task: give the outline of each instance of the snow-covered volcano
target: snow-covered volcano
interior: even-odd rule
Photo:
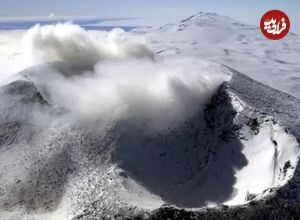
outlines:
[[[119,29],[109,33],[88,34],[77,26],[63,25],[33,28],[25,37],[29,54],[34,64],[41,64],[22,71],[0,88],[0,218],[5,219],[197,219],[203,218],[214,219],[262,217],[299,216],[299,168],[298,164],[300,132],[299,123],[300,101],[292,96],[251,79],[236,70],[270,70],[271,66],[256,64],[265,54],[249,61],[249,56],[260,54],[252,42],[266,43],[256,32],[255,28],[236,23],[228,18],[212,14],[201,13],[183,21],[178,25],[168,25],[157,29],[153,28],[136,30],[130,38]],[[277,51],[269,53],[271,65],[277,62],[280,67],[286,66],[292,75],[293,67],[298,68],[299,63],[280,63],[273,59]],[[151,46],[155,54],[140,40],[131,40],[136,34],[149,37],[152,41]],[[288,47],[293,40],[298,45],[296,36],[291,35],[287,46],[283,41],[281,47]],[[251,55],[242,54],[252,48],[257,50]],[[246,36],[241,40],[235,39],[241,32]],[[226,50],[229,46],[239,48],[234,51]],[[200,60],[205,54],[207,59],[216,63]],[[298,51],[297,45],[295,51],[291,49],[286,55]],[[263,49],[272,47],[265,44]]]
[[[21,73],[27,80],[17,80],[1,88],[1,193],[1,212],[3,216],[14,218],[29,216],[37,218],[70,218],[75,215],[77,219],[91,219],[97,216],[132,216],[148,213],[164,204],[168,204],[183,208],[198,208],[221,204],[238,205],[276,195],[277,189],[283,186],[292,178],[297,165],[299,153],[297,126],[285,119],[291,117],[298,117],[299,101],[294,98],[256,82],[234,71],[231,81],[220,86],[202,112],[178,125],[164,130],[158,130],[142,118],[131,118],[113,122],[103,132],[100,121],[84,123],[65,118],[71,117],[65,110],[53,105],[47,101],[47,93],[39,91],[39,87],[28,79],[43,69],[41,67]],[[288,104],[289,111],[280,113]],[[271,96],[272,102],[267,101]],[[257,94],[264,94],[263,98]]]

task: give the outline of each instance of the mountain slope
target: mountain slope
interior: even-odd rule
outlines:
[[[130,58],[124,52],[112,59],[111,55],[97,57],[95,67],[79,69],[73,59],[74,53],[65,60],[32,67],[17,74],[12,82],[0,87],[0,216],[4,219],[165,219],[216,219],[275,218],[284,216],[296,218],[300,216],[299,205],[299,147],[300,135],[299,124],[300,102],[297,98],[267,86],[240,73],[240,69],[255,73],[256,78],[266,70],[266,79],[270,79],[270,71],[279,71],[273,66],[286,67],[287,78],[282,85],[286,86],[293,74],[297,75],[298,62],[288,63],[277,57],[285,58],[298,52],[298,38],[293,35],[277,45],[287,53],[282,56],[277,54],[278,50],[258,34],[257,29],[215,14],[200,13],[182,21],[179,25],[167,25],[160,28],[139,29],[134,32],[149,37],[156,52],[155,57],[146,46],[129,47]],[[220,65],[195,59],[184,59],[177,54],[206,58],[226,65]],[[149,59],[139,59],[137,48],[151,53]],[[128,48],[121,45],[117,29],[113,34],[113,39],[120,43],[120,48],[114,44],[114,49]],[[84,30],[78,29],[81,36],[89,43],[91,38]],[[71,40],[73,46],[81,46],[74,38],[67,35],[64,40]],[[60,51],[61,47],[53,48],[51,43],[48,49]],[[288,48],[292,42],[296,43],[294,48]],[[68,55],[69,47],[61,55]],[[88,58],[83,52],[78,56]],[[273,72],[277,78],[279,72]],[[57,40],[57,36],[50,36]]]
[[[286,37],[279,41],[272,41],[265,38],[261,33],[259,27],[251,26],[214,13],[206,13],[202,12],[183,20],[178,24],[171,24],[160,27],[141,28],[136,30],[135,32],[147,37],[149,40],[154,51],[161,55],[174,55],[179,54],[189,56],[197,57],[225,64],[263,83],[291,94],[296,97],[300,97],[299,89],[300,57],[300,39],[298,35],[291,33]]]
[[[241,205],[230,207],[222,205],[217,208],[205,208],[194,210],[179,209],[171,206],[165,206],[158,209],[150,214],[147,219],[164,219],[168,218],[173,219],[255,219],[266,219],[299,218],[300,214],[299,201],[300,181],[299,162],[295,168],[295,172],[292,178],[287,184],[280,188],[270,189],[266,192],[273,192],[266,197],[253,200],[249,203],[245,205]],[[280,120],[281,118],[280,124],[285,125],[288,133],[289,132],[294,135],[299,143],[299,121],[297,112],[299,112],[300,101],[298,99],[262,84],[232,69],[231,69],[234,73],[231,81],[226,86],[228,91],[232,92],[241,98],[246,105],[261,111],[267,114],[273,115],[276,119]],[[266,96],[261,96],[262,93]]]
[[[1,187],[0,207],[2,215],[9,219],[24,217],[53,219],[62,218],[89,219],[115,216],[126,217],[159,215],[160,211],[169,210],[177,211],[165,205],[162,209],[155,210],[165,203],[186,208],[198,208],[201,215],[204,206],[215,206],[221,203],[232,205],[243,204],[253,200],[263,204],[273,198],[297,201],[292,192],[298,191],[298,178],[299,132],[294,121],[279,121],[297,114],[299,103],[297,99],[259,83],[231,69],[233,75],[231,81],[221,86],[203,112],[180,125],[163,131],[158,131],[144,119],[135,118],[113,122],[104,133],[101,129],[101,122],[66,121],[69,112],[47,103],[47,93],[39,91],[38,86],[29,81],[16,81],[1,88],[2,96],[1,100],[7,100],[11,104],[1,105],[2,118],[0,124],[2,133],[0,181]],[[272,102],[267,102],[257,94],[263,94],[267,97],[273,97]],[[289,112],[280,112],[281,106],[289,104]],[[39,67],[26,72],[33,74],[39,73]],[[43,117],[44,123],[35,124],[39,110],[38,122]],[[7,109],[14,109],[23,111],[15,116],[15,112]],[[11,124],[17,128],[12,129]]]

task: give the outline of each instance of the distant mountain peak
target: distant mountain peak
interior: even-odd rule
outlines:
[[[221,15],[217,13],[209,12],[200,12],[198,13],[193,15],[187,18],[180,21],[179,25],[180,29],[184,29],[192,25],[201,26],[207,26],[228,27],[237,26],[242,27],[250,26],[245,24],[244,23],[231,18],[227,16]]]
[[[209,12],[200,12],[198,13],[193,15],[187,18],[182,20],[181,23],[183,23],[197,20],[201,19],[202,20],[208,20],[213,21],[224,20],[228,20],[232,21],[234,20],[226,16],[218,14],[219,13]]]

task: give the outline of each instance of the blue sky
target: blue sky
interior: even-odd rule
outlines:
[[[47,0],[0,0],[0,17],[18,17],[47,16],[53,12],[56,16],[85,16],[90,15],[102,17],[137,17],[146,18],[144,23],[151,24],[165,23],[182,19],[200,11],[205,11],[216,12],[245,22],[249,24],[259,25],[259,21],[262,15],[267,11],[273,9],[279,9],[285,11],[291,19],[292,26],[292,30],[299,33],[300,31],[300,0],[152,0],[148,1],[134,0]]]

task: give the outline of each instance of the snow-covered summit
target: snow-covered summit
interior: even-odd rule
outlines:
[[[180,21],[180,22],[178,26],[181,27],[187,27],[192,25],[203,26],[213,26],[213,25],[217,26],[221,26],[225,24],[232,24],[237,25],[244,26],[244,24],[238,22],[232,19],[227,16],[223,16],[216,13],[204,12],[200,12],[198,13]]]

